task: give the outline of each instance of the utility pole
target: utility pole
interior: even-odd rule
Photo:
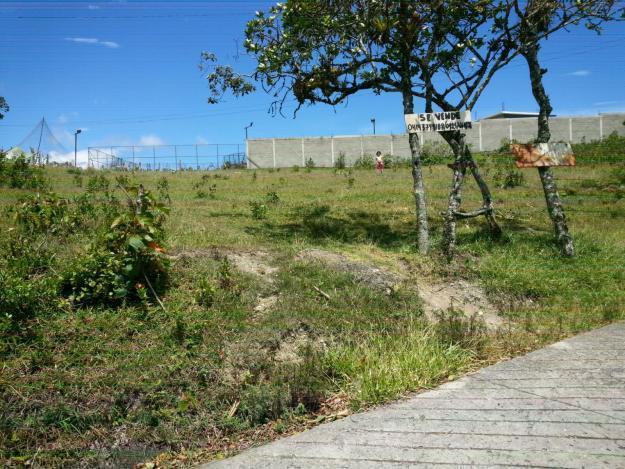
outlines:
[[[249,122],[251,123],[249,125],[244,127],[245,133],[245,140],[249,139],[248,138],[248,128],[252,127],[253,126],[253,122]]]
[[[82,133],[81,132],[81,129],[77,129],[74,134],[75,139],[74,158],[74,167],[77,167],[77,142],[78,134]]]
[[[376,132],[376,119],[374,118],[372,118],[370,119],[373,126],[373,133],[375,136]]]

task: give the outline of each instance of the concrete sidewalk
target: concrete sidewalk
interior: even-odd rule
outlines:
[[[625,323],[619,323],[557,343],[527,355],[486,368],[474,374],[398,403],[336,421],[205,466],[212,468],[385,468],[436,466],[504,466],[581,468],[586,467],[625,467]]]

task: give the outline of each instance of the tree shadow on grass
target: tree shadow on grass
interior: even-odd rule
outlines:
[[[293,221],[282,224],[267,222],[259,226],[248,227],[246,231],[250,234],[258,235],[278,240],[288,240],[298,237],[303,237],[316,242],[322,242],[331,240],[351,244],[372,243],[384,248],[394,249],[406,246],[414,246],[416,242],[416,233],[414,224],[406,223],[392,227],[389,223],[384,221],[380,214],[357,210],[343,214],[331,213],[331,207],[326,204],[315,204],[311,205],[299,206],[294,209],[291,217]]]

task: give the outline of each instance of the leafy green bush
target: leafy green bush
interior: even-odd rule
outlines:
[[[265,198],[268,204],[277,204],[280,200],[279,196],[278,196],[277,192],[273,191],[267,193]]]
[[[97,174],[90,176],[87,182],[86,188],[87,192],[91,193],[102,192],[106,192],[109,190],[110,182],[106,176],[102,174]]]
[[[346,167],[346,156],[344,152],[339,152],[339,157],[335,160],[334,167],[337,169],[345,169]]]
[[[310,158],[306,161],[305,166],[308,170],[313,169],[317,166],[312,158]]]
[[[160,200],[164,202],[167,201],[168,204],[171,204],[171,198],[169,192],[169,180],[164,176],[157,181],[157,189]]]
[[[11,160],[7,159],[5,153],[0,153],[0,187],[5,185],[11,188],[44,190],[48,187],[48,183],[44,180],[42,169],[32,164],[24,153],[20,154],[18,157]]]
[[[354,162],[353,167],[357,169],[373,169],[375,166],[374,160],[373,156],[369,155],[364,155],[360,157]]]
[[[493,180],[497,186],[504,189],[508,189],[520,186],[524,184],[525,180],[524,174],[516,168],[506,165],[504,166],[499,166],[496,170],[493,176]]]
[[[572,148],[578,162],[583,163],[605,162],[610,163],[622,163],[625,159],[625,136],[621,136],[614,132],[604,139],[585,143],[573,144]]]
[[[215,300],[216,291],[215,287],[212,282],[206,279],[201,279],[198,286],[198,290],[195,296],[196,303],[201,306],[209,308],[214,304]]]
[[[39,313],[51,312],[54,306],[57,292],[55,279],[49,277],[29,278],[24,278],[9,271],[0,270],[0,332],[12,329],[21,322],[34,316]]]
[[[165,235],[162,227],[168,209],[154,200],[151,193],[140,186],[126,189],[128,197],[128,205],[126,210],[120,214],[89,248],[86,256],[63,276],[63,291],[73,303],[81,305],[88,304],[114,304],[122,300],[140,300],[146,296],[146,283],[152,293],[165,287],[169,265],[162,246]]]
[[[69,229],[73,224],[74,218],[70,213],[68,200],[60,197],[53,193],[44,194],[36,193],[21,200],[15,209],[15,218],[17,223],[22,229],[31,234],[40,233],[57,233]]]
[[[268,213],[267,205],[262,201],[251,201],[249,202],[252,218],[259,220],[267,218],[267,211]]]
[[[424,166],[427,166],[443,164],[453,159],[453,152],[447,143],[443,142],[426,142],[421,147],[421,161]]]

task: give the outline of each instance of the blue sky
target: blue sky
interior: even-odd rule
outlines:
[[[241,49],[243,26],[256,10],[266,8],[270,2],[234,0],[228,1],[178,2],[0,2],[0,96],[5,96],[11,109],[0,125],[0,148],[9,148],[21,140],[44,115],[55,134],[68,150],[73,149],[73,130],[83,128],[78,146],[145,144],[244,143],[243,126],[253,120],[250,137],[359,134],[371,132],[370,118],[376,117],[378,133],[402,132],[404,128],[400,96],[396,95],[375,96],[369,93],[353,97],[348,105],[335,108],[319,105],[301,110],[296,119],[270,116],[267,112],[270,99],[261,92],[236,100],[232,98],[218,105],[207,105],[208,89],[198,66],[201,50],[216,52],[222,61],[249,70],[249,64]],[[609,25],[601,37],[579,28],[569,33],[562,32],[545,43],[541,55],[549,71],[545,80],[556,112],[560,115],[625,111],[625,23]],[[525,65],[517,60],[497,76],[474,110],[478,118],[506,109],[512,111],[536,111],[536,105],[531,95]]]

